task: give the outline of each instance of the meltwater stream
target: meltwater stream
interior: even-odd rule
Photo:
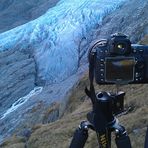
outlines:
[[[16,110],[26,102],[30,99],[28,98],[32,98],[30,97],[37,95],[42,92],[43,87],[35,87],[29,94],[25,96],[20,98],[14,103],[12,105],[2,116],[0,119],[0,120],[3,119],[9,114]]]

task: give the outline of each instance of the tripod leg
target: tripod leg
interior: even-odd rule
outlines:
[[[77,130],[76,128],[76,130],[73,137],[72,141],[70,145],[70,148],[83,148],[88,137],[88,133],[86,130],[85,132],[82,130],[78,128]]]
[[[77,128],[75,132],[69,148],[83,148],[85,144],[88,137],[88,130],[89,126],[91,126],[89,122],[85,121],[81,122],[81,123],[78,129]]]
[[[126,131],[124,127],[120,125],[118,127],[120,128],[116,129],[116,137],[115,141],[116,141],[117,148],[131,148],[131,144],[129,136],[128,136]]]
[[[118,138],[116,138],[116,144],[118,148],[131,148],[131,143],[128,135]]]
[[[108,142],[109,148],[111,148],[111,132],[108,128]]]

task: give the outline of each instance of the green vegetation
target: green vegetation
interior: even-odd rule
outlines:
[[[25,147],[30,148],[68,148],[70,142],[74,131],[81,121],[86,119],[86,115],[91,109],[91,102],[85,94],[84,92],[85,86],[88,86],[88,73],[86,73],[79,83],[77,87],[73,90],[69,100],[69,104],[67,105],[67,109],[63,117],[55,122],[47,124],[41,125],[37,125],[33,127],[31,135],[28,139],[22,138],[15,135],[1,145],[2,148],[21,148]],[[127,114],[122,116],[118,118],[121,124],[125,126],[128,132],[131,139],[133,148],[143,148],[144,144],[146,128],[148,124],[148,90],[147,92],[148,84],[140,85],[134,85],[122,86],[120,89],[126,92],[125,105],[126,108],[131,107],[131,111]],[[93,131],[89,131],[89,138],[86,144],[85,148],[96,148],[98,147],[95,133]],[[115,91],[115,86],[100,86],[96,85],[96,90],[99,91],[104,90]],[[148,44],[148,35],[140,42],[143,43]],[[114,140],[113,142],[113,148],[115,147]],[[46,113],[49,114],[50,110]]]

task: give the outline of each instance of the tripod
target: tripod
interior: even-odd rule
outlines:
[[[89,75],[90,85],[90,89],[89,91],[86,87],[85,92],[90,99],[91,99],[92,105],[92,110],[91,112],[87,114],[87,117],[88,121],[82,121],[79,127],[75,132],[74,136],[70,145],[70,148],[83,148],[85,144],[88,137],[88,130],[91,129],[95,131],[96,132],[99,145],[100,148],[111,148],[111,133],[114,131],[116,135],[116,144],[118,148],[131,148],[131,145],[130,140],[128,136],[124,127],[118,123],[118,121],[116,117],[115,116],[122,112],[124,109],[124,99],[125,93],[123,92],[112,93],[106,92],[101,92],[97,94],[95,93],[95,89],[93,84],[94,76],[94,69],[95,61],[94,63],[95,57],[95,51],[93,51],[94,47],[99,43],[97,41],[90,49],[88,58],[89,60]]]
[[[99,148],[111,148],[111,136],[112,132],[115,132],[116,137],[115,139],[117,147],[118,148],[131,148],[131,143],[124,126],[120,125],[116,116],[124,111],[124,100],[125,92],[120,91],[120,92],[113,93],[107,92],[103,92],[95,93],[95,89],[93,84],[94,76],[95,62],[95,58],[96,50],[94,49],[98,44],[102,45],[104,41],[106,44],[106,40],[100,40],[102,41],[98,41],[90,48],[88,56],[89,64],[89,73],[90,87],[89,91],[86,87],[85,91],[87,95],[91,100],[92,104],[92,111],[87,114],[87,117],[88,121],[82,121],[78,128],[75,132],[72,140],[70,146],[70,148],[83,148],[85,144],[88,137],[88,130],[91,129],[95,131],[96,132],[99,145]],[[145,148],[148,148],[148,131],[147,129],[147,134],[145,142]],[[123,84],[121,83],[116,83],[119,84]]]
[[[116,117],[115,116],[123,111],[123,102],[125,94],[124,92],[113,93],[105,92],[99,92],[96,96],[95,104],[93,104],[93,111],[87,114],[87,117],[88,121],[82,121],[78,129],[75,130],[74,136],[71,143],[70,148],[83,148],[85,144],[88,137],[88,130],[91,129],[95,131],[96,132],[98,141],[100,148],[111,148],[111,133],[114,132],[115,132],[116,138],[115,137],[116,144],[118,148],[131,148],[131,145],[129,137],[124,127],[118,123],[118,121]],[[114,105],[114,109],[113,107]]]

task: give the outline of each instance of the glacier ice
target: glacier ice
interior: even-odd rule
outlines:
[[[53,83],[61,81],[65,79],[76,72],[79,66],[79,61],[81,56],[82,50],[84,54],[86,49],[82,46],[80,49],[80,44],[87,44],[87,40],[89,35],[94,26],[100,23],[104,16],[108,14],[117,8],[123,3],[128,0],[92,0],[94,1],[86,0],[61,0],[56,6],[50,9],[43,15],[37,19],[18,27],[4,33],[0,34],[0,50],[14,49],[19,50],[33,50],[33,55],[35,59],[37,66],[38,72],[38,76],[40,79],[48,81],[49,83]],[[81,41],[84,39],[84,42]]]

